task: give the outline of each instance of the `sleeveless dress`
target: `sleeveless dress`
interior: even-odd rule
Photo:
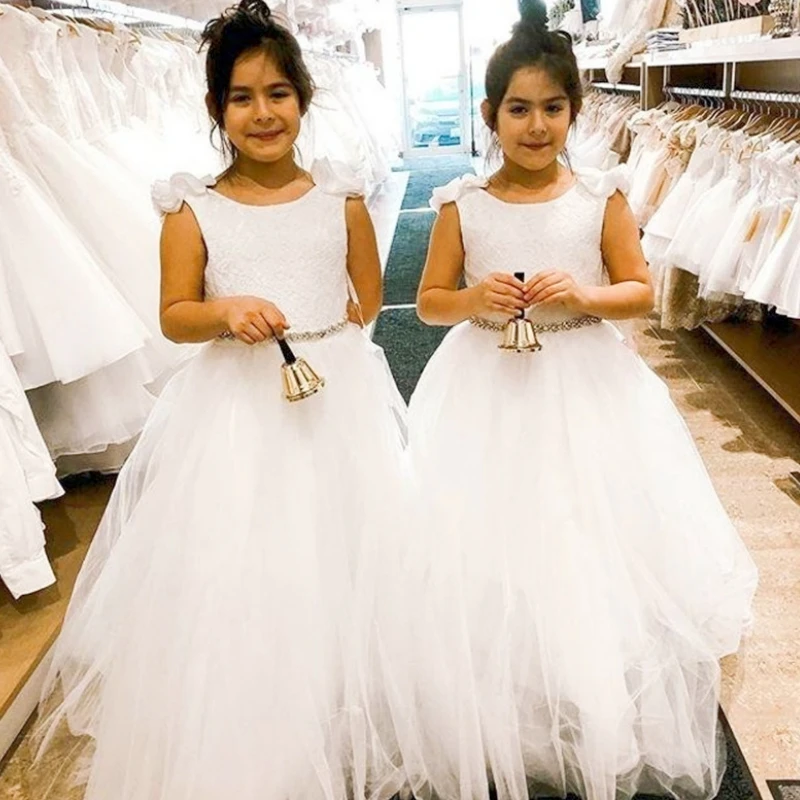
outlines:
[[[318,395],[290,404],[282,395],[280,348],[272,341],[253,346],[221,338],[206,345],[166,386],[116,486],[78,580],[45,689],[43,747],[65,733],[59,724],[65,717],[71,734],[89,736],[86,800],[286,800],[337,800],[392,797],[399,786],[392,731],[382,690],[378,604],[397,561],[393,549],[404,529],[402,408],[380,351],[357,326],[344,322],[348,293],[345,194],[316,187],[295,202],[270,206],[245,206],[207,188],[213,181],[180,174],[155,186],[154,197],[161,212],[177,211],[185,201],[197,218],[208,253],[205,296],[259,295],[274,301],[292,324],[293,350],[328,381]]]
[[[530,791],[558,797],[572,791],[586,800],[614,800],[637,792],[713,798],[725,765],[717,729],[719,657],[736,651],[748,621],[757,578],[755,566],[722,507],[690,435],[663,382],[634,354],[611,323],[576,318],[563,310],[528,310],[539,331],[540,353],[506,353],[498,348],[503,334],[465,321],[450,331],[424,370],[409,406],[410,455],[426,522],[416,540],[416,593],[427,598],[419,630],[430,639],[418,676],[410,679],[422,738],[402,741],[413,790],[448,800],[488,797],[492,785],[499,800],[527,800]],[[496,271],[534,273],[555,268],[572,273],[579,284],[598,286],[607,281],[600,250],[607,198],[625,185],[622,171],[578,173],[576,184],[561,197],[541,204],[509,204],[484,191],[486,180],[470,175],[434,192],[433,208],[455,201],[460,219],[468,287]]]

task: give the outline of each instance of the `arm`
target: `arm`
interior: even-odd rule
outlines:
[[[494,274],[478,285],[463,289],[457,288],[463,272],[465,255],[461,235],[459,214],[455,203],[448,203],[442,207],[433,228],[428,254],[417,297],[417,311],[420,319],[430,325],[455,325],[475,315],[503,313],[511,317],[524,307],[522,284],[511,275]]]
[[[654,300],[648,267],[641,249],[638,227],[632,212],[624,196],[617,191],[607,202],[601,242],[603,259],[610,279],[611,286],[577,286],[572,277],[559,272],[547,272],[534,276],[526,286],[526,299],[529,304],[544,307],[560,304],[572,312],[617,320],[642,316],[652,311]]]
[[[166,338],[179,343],[193,343],[209,341],[230,330],[241,341],[251,344],[268,339],[275,332],[280,336],[288,325],[280,311],[272,304],[260,298],[244,297],[223,298],[205,301],[204,296],[204,277],[207,255],[199,226],[190,208],[185,203],[178,212],[165,217],[161,237],[161,328]]]
[[[348,238],[347,269],[357,294],[363,320],[367,324],[376,318],[381,309],[383,292],[381,268],[375,232],[370,215],[362,198],[349,198],[346,202],[346,219]],[[361,323],[356,308],[348,307],[348,315],[351,321]]]

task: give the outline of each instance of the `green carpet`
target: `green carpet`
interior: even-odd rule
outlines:
[[[389,256],[384,282],[384,302],[385,306],[414,303],[416,299],[416,293],[425,263],[431,230],[436,216],[434,211],[400,214]]]
[[[445,185],[454,179],[473,172],[469,162],[462,165],[448,166],[411,172],[407,189],[402,206],[402,210],[428,208],[431,197],[434,189]]]
[[[447,332],[448,328],[427,326],[418,319],[415,308],[409,309],[388,309],[383,311],[378,319],[374,334],[374,341],[384,349],[393,374],[403,398],[408,402],[425,365]]]

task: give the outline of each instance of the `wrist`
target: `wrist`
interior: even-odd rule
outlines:
[[[208,301],[212,311],[212,318],[214,325],[218,327],[222,331],[228,331],[230,327],[229,315],[230,305],[228,298],[222,298]]]
[[[597,307],[597,287],[586,287],[580,286],[576,294],[576,311],[585,315],[594,315]]]
[[[461,294],[464,301],[463,306],[463,310],[466,317],[479,316],[479,305],[478,301],[480,296],[480,284],[474,286],[465,288],[461,290]]]

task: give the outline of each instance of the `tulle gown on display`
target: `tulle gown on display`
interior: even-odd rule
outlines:
[[[528,315],[539,326],[540,353],[506,353],[497,348],[503,336],[487,322],[458,324],[446,337],[424,370],[409,407],[409,441],[423,519],[406,577],[419,601],[417,674],[404,685],[418,716],[399,733],[414,792],[449,799],[486,798],[491,784],[501,800],[527,800],[529,791],[560,797],[570,790],[587,800],[613,800],[642,792],[713,798],[724,768],[717,726],[718,658],[736,651],[747,624],[757,576],[753,562],[724,511],[688,431],[662,382],[626,344],[611,323],[535,308]],[[434,207],[456,201],[466,256],[466,282],[473,286],[494,271],[536,273],[553,267],[572,273],[580,285],[601,285],[605,280],[600,247],[606,199],[625,183],[621,172],[599,173],[586,170],[563,196],[541,204],[509,204],[485,192],[485,179],[467,176],[434,193]]]
[[[247,206],[222,196],[197,179],[184,174],[158,186],[153,196],[163,211],[176,211],[185,199],[198,220],[208,252],[205,293],[210,297],[254,294],[271,299],[289,319],[294,350],[327,380],[320,394],[293,404],[282,397],[280,349],[271,341],[252,347],[228,339],[211,342],[167,384],[132,456],[123,469],[80,576],[55,653],[48,687],[56,706],[42,730],[48,737],[65,717],[73,734],[90,734],[92,741],[86,800],[217,800],[225,795],[242,800],[389,798],[403,782],[383,687],[390,677],[380,652],[395,649],[375,619],[389,617],[380,593],[395,577],[397,543],[405,530],[402,468],[403,406],[379,349],[344,316],[347,303],[345,197],[340,188],[318,186],[294,202],[273,206]]]

